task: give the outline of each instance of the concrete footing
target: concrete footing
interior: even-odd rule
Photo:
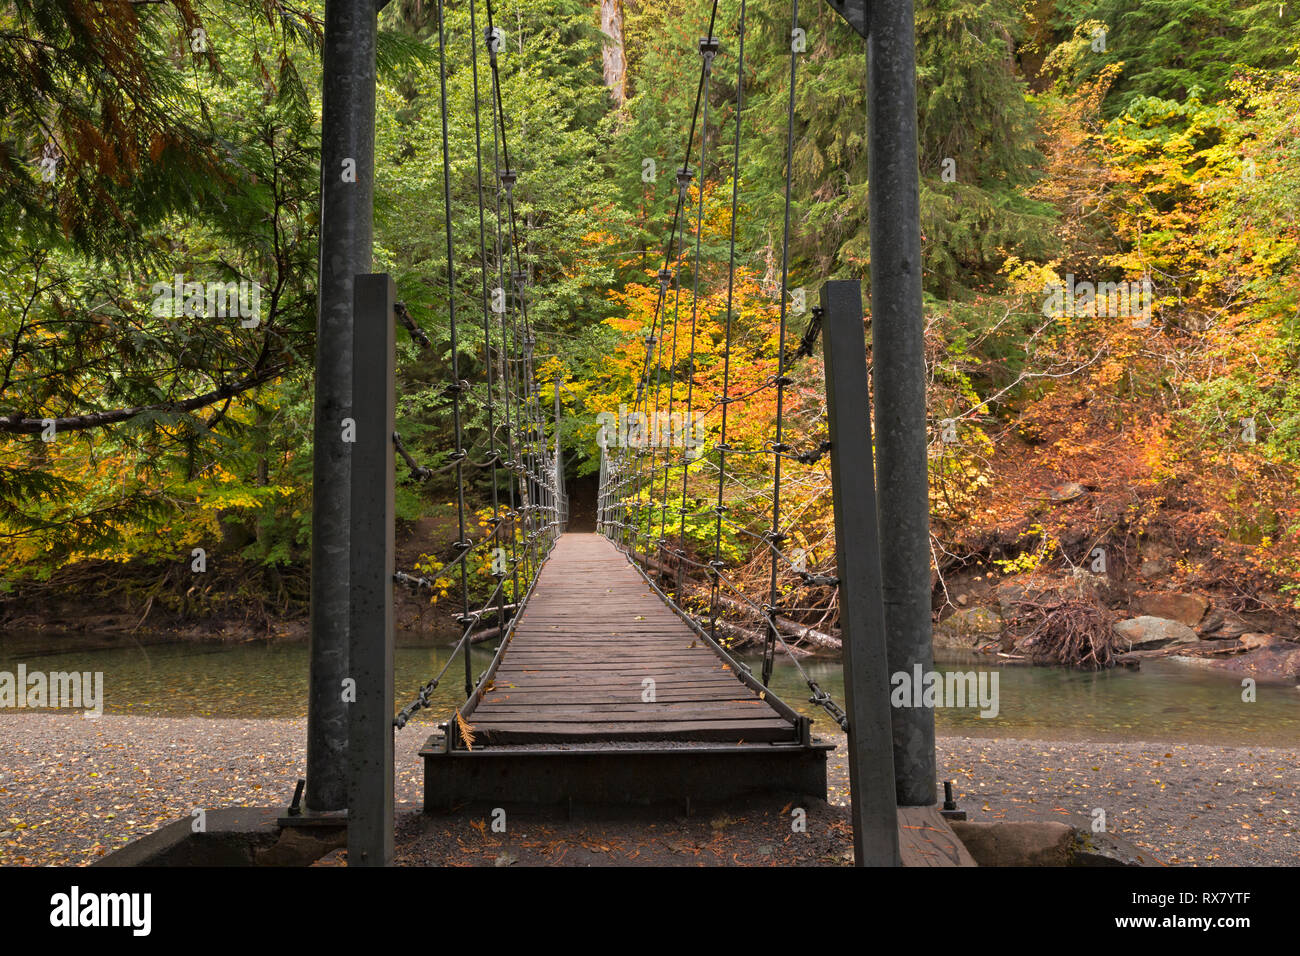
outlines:
[[[100,867],[163,866],[308,866],[346,844],[346,825],[323,820],[285,826],[281,808],[230,808],[206,810],[202,832],[194,832],[195,820],[183,818],[129,844],[93,864]],[[1149,853],[1110,834],[1095,834],[1062,822],[987,822],[949,821],[950,829],[978,866],[1029,867],[1060,866],[1159,866],[1159,862]],[[637,794],[636,805],[673,802],[670,796],[718,784],[718,780],[677,761],[648,762],[655,775],[633,782],[632,778],[610,779],[608,793],[626,798]],[[498,801],[507,805],[563,805],[556,797],[568,784],[588,782],[601,770],[600,762],[561,760],[544,765],[537,775],[528,777],[533,797],[546,799]],[[517,794],[510,782],[497,776],[512,765],[462,760],[435,764],[451,769],[434,792],[439,802],[456,792],[455,786],[474,786],[475,803],[483,803],[488,783],[498,787],[496,796]],[[785,783],[796,782],[787,793],[825,797],[824,756],[807,758],[802,783],[787,767]],[[749,792],[774,792],[770,786],[757,786],[763,763],[740,760],[731,766],[732,779],[724,789],[733,796]],[[665,779],[679,770],[686,776],[675,785]],[[425,812],[439,812],[447,807],[442,802],[423,808]],[[419,811],[419,805],[400,806],[403,812]],[[726,798],[716,798],[699,800],[701,806]]]
[[[278,821],[284,811],[280,808],[226,808],[205,810],[200,831],[194,831],[198,821],[190,817],[178,820],[104,857],[92,865],[106,867],[161,866],[306,866],[346,843],[346,825],[326,825],[282,827]]]

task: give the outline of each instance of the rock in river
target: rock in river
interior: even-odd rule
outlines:
[[[1177,621],[1148,615],[1137,617],[1114,624],[1114,630],[1128,645],[1129,650],[1139,647],[1153,648],[1173,644],[1195,643],[1198,639],[1196,632],[1191,628]]]
[[[1144,591],[1137,594],[1143,614],[1155,617],[1173,620],[1190,627],[1196,627],[1202,620],[1209,606],[1209,600],[1200,594],[1169,591]]]

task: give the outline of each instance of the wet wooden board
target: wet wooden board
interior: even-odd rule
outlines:
[[[956,836],[936,807],[909,807],[898,809],[899,845],[901,861],[904,866],[939,867],[977,865],[969,852]]]
[[[728,665],[656,595],[609,540],[597,534],[565,534],[559,539],[541,574],[493,679],[469,717],[475,747],[494,744],[649,741],[734,743],[791,742],[798,740],[796,726],[739,680]]]

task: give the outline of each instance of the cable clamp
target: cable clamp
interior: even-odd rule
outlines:
[[[513,197],[513,188],[517,181],[517,174],[515,170],[508,169],[498,169],[497,173],[499,182],[508,199]]]
[[[683,166],[677,172],[676,177],[680,192],[683,197],[687,195],[689,188],[694,176],[694,172],[687,166]]]

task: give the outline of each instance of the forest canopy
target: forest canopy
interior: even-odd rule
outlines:
[[[1196,0],[938,0],[916,3],[919,139],[935,554],[939,569],[979,560],[1023,568],[1081,553],[1098,534],[1120,539],[1159,530],[1203,545],[1178,573],[1201,582],[1232,580],[1262,601],[1300,601],[1300,280],[1296,262],[1300,203],[1300,13],[1289,4]],[[0,13],[0,393],[0,588],[87,561],[167,564],[203,546],[260,569],[303,565],[310,531],[312,367],[316,309],[322,0],[2,0]],[[564,382],[562,439],[573,477],[598,469],[597,416],[632,401],[643,365],[699,62],[713,4],[695,0],[500,0],[502,96],[520,176],[514,197],[522,220],[541,379]],[[791,5],[775,0],[748,0],[738,163],[734,161],[738,0],[721,0],[714,32],[723,39],[703,134],[706,162],[691,186],[700,246],[696,388],[720,396],[733,184],[739,192],[733,348],[744,357],[727,386],[743,391],[776,369],[782,295],[869,271],[863,42],[824,4],[800,5],[806,40],[794,96],[789,282],[780,283]],[[449,287],[444,251],[436,4],[395,0],[382,9],[376,125],[375,269],[389,271],[435,346],[423,352],[401,340],[399,429],[414,457],[435,470],[448,463],[449,299],[474,303],[481,283],[468,4],[446,6],[453,239],[462,267]],[[814,564],[830,562],[826,463],[809,463],[794,486]],[[1025,504],[1065,479],[1096,486],[1099,504],[1083,531]],[[817,359],[789,410],[792,445],[815,448],[825,428]],[[446,506],[446,485],[402,483],[398,516],[411,523]],[[750,405],[736,440],[764,441],[775,411],[761,402]],[[480,375],[485,356],[471,344],[459,356],[463,375]],[[623,25],[619,39],[601,32],[603,7]],[[469,443],[485,444],[483,422],[469,422]],[[626,71],[609,73],[611,43]],[[808,315],[790,315],[796,338]]]

